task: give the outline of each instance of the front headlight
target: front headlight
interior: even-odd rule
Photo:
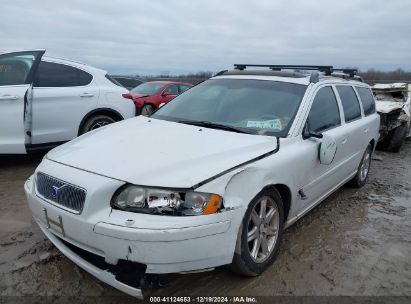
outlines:
[[[120,188],[114,195],[111,202],[112,208],[126,211],[152,214],[175,215],[189,216],[192,215],[204,215],[216,213],[223,208],[223,201],[222,197],[216,194],[191,191],[185,191],[164,189],[160,189],[131,185],[127,185]]]

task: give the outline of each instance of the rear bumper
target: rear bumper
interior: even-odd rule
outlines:
[[[91,263],[84,259],[73,251],[58,238],[45,227],[40,221],[36,220],[39,226],[43,232],[52,243],[68,258],[73,262],[86,271],[100,280],[127,294],[143,300],[143,295],[141,289],[132,287],[117,280],[115,275],[107,270],[100,269]]]

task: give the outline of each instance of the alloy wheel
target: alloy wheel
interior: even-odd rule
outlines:
[[[261,263],[268,259],[273,251],[276,243],[280,224],[277,205],[271,197],[264,196],[256,203],[251,213],[248,221],[247,238],[249,253],[252,259],[257,263]]]

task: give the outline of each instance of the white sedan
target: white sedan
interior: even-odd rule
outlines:
[[[359,188],[366,183],[371,162],[371,155],[378,139],[379,121],[372,93],[368,85],[357,81],[333,77],[329,66],[324,74],[314,71],[312,76],[298,72],[238,70],[223,72],[183,93],[148,117],[141,116],[95,130],[49,152],[25,185],[25,190],[33,217],[47,237],[69,258],[81,267],[103,281],[131,295],[141,297],[141,280],[145,275],[208,270],[221,265],[228,265],[235,272],[249,276],[259,275],[273,263],[279,250],[283,230],[295,222],[339,187],[348,182]]]
[[[110,78],[105,71],[90,66],[67,60],[43,56],[45,52],[43,49],[36,51],[24,51],[0,54],[0,154],[23,154],[56,146],[89,131],[111,123],[135,116],[135,107],[132,101],[121,96],[128,91]]]

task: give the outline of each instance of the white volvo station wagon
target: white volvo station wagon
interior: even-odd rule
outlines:
[[[44,233],[57,248],[76,264],[101,280],[130,295],[142,297],[141,280],[151,274],[159,274],[208,270],[224,264],[237,273],[248,276],[257,276],[273,263],[279,248],[283,231],[348,181],[357,188],[365,184],[371,163],[371,155],[378,140],[379,117],[376,113],[373,95],[368,85],[357,80],[354,70],[337,70],[330,66],[262,66],[250,71],[251,65],[235,65],[235,70],[225,71],[183,93],[149,117],[141,116],[95,130],[49,152],[25,185],[25,190],[34,218]]]

